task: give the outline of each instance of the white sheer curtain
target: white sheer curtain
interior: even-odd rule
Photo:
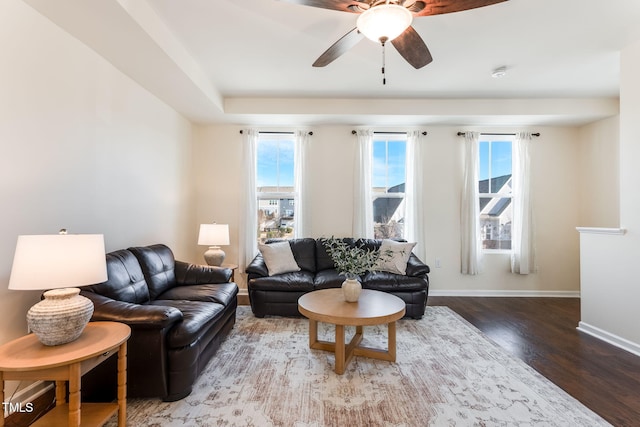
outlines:
[[[353,224],[353,235],[357,238],[374,238],[373,210],[372,201],[371,178],[372,169],[371,169],[373,145],[373,131],[369,130],[357,130],[357,145],[358,143],[356,162],[354,169],[354,201]]]
[[[295,190],[297,197],[294,208],[295,228],[295,238],[310,237],[311,233],[311,218],[309,180],[308,175],[310,136],[309,132],[303,131],[295,131],[295,153],[294,168]]]
[[[420,131],[416,131],[407,132],[406,153],[405,213],[405,239],[411,242],[418,242],[413,251],[421,260],[426,260],[426,238],[425,233],[424,178],[423,170],[425,162],[425,142]]]
[[[259,132],[254,129],[243,129],[243,140],[244,174],[243,189],[245,197],[245,206],[241,210],[243,214],[240,230],[239,267],[240,272],[244,272],[245,268],[253,259],[258,252],[257,245],[257,210],[256,177],[256,164],[257,145],[259,136]]]
[[[479,226],[479,202],[478,198],[479,192],[478,186],[479,168],[478,162],[479,148],[479,132],[466,132],[465,137],[465,149],[464,176],[461,206],[461,274],[475,275],[479,273],[480,260],[481,254]]]
[[[530,186],[530,160],[529,149],[532,138],[532,134],[523,132],[516,135],[513,148],[513,171],[512,180],[514,197],[512,201],[513,205],[512,240],[512,246],[511,269],[512,273],[527,274],[535,271],[535,251],[533,235],[532,208],[532,200]]]

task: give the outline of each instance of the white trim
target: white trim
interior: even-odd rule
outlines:
[[[580,291],[553,291],[517,290],[435,290],[429,289],[429,296],[444,296],[467,297],[542,297],[565,298],[580,298]]]
[[[638,356],[640,356],[640,344],[635,343],[623,338],[581,321],[580,320],[579,325],[576,329],[608,343]]]
[[[54,386],[53,382],[47,381],[35,381],[35,382],[18,391],[12,396],[5,395],[5,402],[10,396],[11,398],[11,403],[16,404],[20,403],[24,407],[25,404],[33,401],[47,392],[52,389]],[[5,418],[14,412],[4,411]]]
[[[576,227],[576,230],[581,233],[590,234],[598,234],[619,235],[623,235],[626,233],[626,229],[618,228],[610,228],[588,227]]]

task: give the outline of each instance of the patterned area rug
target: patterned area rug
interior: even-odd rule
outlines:
[[[399,320],[397,330],[397,363],[354,357],[343,376],[333,372],[334,359],[332,353],[308,349],[308,325],[306,319],[274,318],[256,319],[248,307],[239,307],[237,325],[199,379],[191,395],[178,402],[167,403],[156,400],[128,400],[128,426],[291,426],[300,427],[345,426],[597,426],[609,424],[517,358],[508,354],[449,308],[429,306],[423,320]],[[363,344],[375,347],[386,346],[386,327],[365,327]],[[333,341],[333,326],[319,324],[320,338]]]

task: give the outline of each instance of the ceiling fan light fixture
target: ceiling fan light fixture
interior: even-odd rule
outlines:
[[[394,4],[386,4],[372,7],[358,16],[357,23],[357,28],[364,36],[375,42],[390,41],[401,35],[412,23],[413,15],[407,8]]]

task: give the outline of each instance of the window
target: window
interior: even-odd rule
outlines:
[[[294,210],[296,195],[294,184],[294,157],[295,143],[293,134],[274,134],[260,133],[257,144],[256,163],[256,186],[258,215],[257,234],[258,242],[262,243],[269,238],[292,238],[294,234]]]
[[[512,147],[513,137],[507,136],[482,135],[479,144],[479,180],[478,184],[479,194],[480,230],[482,242],[482,248],[486,250],[511,250],[511,233],[513,213],[512,192]]]
[[[406,134],[376,134],[373,143],[372,186],[372,193],[374,229],[374,235],[376,239],[391,238],[404,238],[406,163]]]

